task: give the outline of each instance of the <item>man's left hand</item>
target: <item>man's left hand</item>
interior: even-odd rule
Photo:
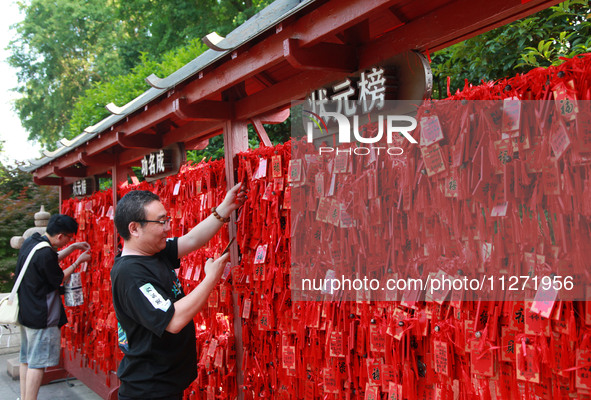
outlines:
[[[228,191],[223,201],[216,209],[219,215],[224,218],[228,217],[231,213],[243,205],[247,197],[246,192],[244,188],[242,188],[242,183],[238,183]]]

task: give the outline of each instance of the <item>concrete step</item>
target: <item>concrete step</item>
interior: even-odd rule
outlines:
[[[20,366],[19,357],[15,357],[17,358],[12,358],[7,360],[6,362],[8,375],[13,379],[11,380],[19,380],[20,376]]]
[[[20,345],[21,341],[20,334],[20,327],[15,325],[0,325],[0,355],[5,354],[13,353],[20,350]]]

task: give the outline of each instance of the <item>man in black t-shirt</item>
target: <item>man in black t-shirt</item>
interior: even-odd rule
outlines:
[[[60,296],[60,287],[81,263],[90,261],[89,244],[85,242],[74,243],[58,251],[70,242],[77,232],[79,224],[68,215],[56,214],[50,218],[44,236],[36,232],[24,242],[20,249],[15,272],[15,280],[19,275],[31,250],[44,241],[47,245],[38,249],[31,258],[18,290],[20,331],[21,335],[20,364],[20,380],[21,400],[32,400],[37,398],[46,367],[58,365],[61,349],[61,335],[60,328],[68,322]],[[62,270],[58,262],[77,250],[84,251],[73,264]]]
[[[116,258],[111,273],[113,301],[118,323],[119,346],[125,355],[118,369],[118,376],[121,382],[119,393],[119,400],[140,399],[181,400],[183,392],[197,376],[196,340],[193,318],[207,303],[207,298],[221,277],[228,254],[207,261],[204,268],[206,277],[190,294],[185,295],[174,270],[180,266],[180,258],[205,245],[229,219],[229,215],[243,204],[246,196],[239,183],[229,190],[223,202],[212,210],[212,214],[202,221],[184,236],[171,239],[167,238],[170,231],[170,219],[158,196],[148,191],[131,191],[116,204],[115,225],[124,242],[123,250]]]

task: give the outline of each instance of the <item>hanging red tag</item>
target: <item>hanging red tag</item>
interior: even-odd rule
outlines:
[[[380,331],[378,325],[370,325],[370,351],[375,352],[385,352],[385,336]]]
[[[208,349],[207,355],[208,357],[212,357],[215,355],[215,351],[218,345],[218,341],[214,338],[212,339],[211,340]]]
[[[434,371],[438,374],[442,374],[446,376],[450,376],[451,366],[449,360],[448,350],[448,346],[446,342],[437,340],[433,340],[433,345]]]
[[[272,323],[271,319],[272,317],[269,311],[267,310],[259,310],[258,313],[258,328],[260,331],[264,331],[271,330],[272,328]]]
[[[491,217],[503,217],[507,216],[508,206],[509,208],[509,202],[502,202],[497,204],[492,208],[491,213]]]
[[[327,393],[337,394],[339,393],[339,389],[337,384],[337,380],[335,376],[334,371],[332,368],[323,368],[324,392]]]
[[[173,192],[173,196],[177,196],[179,193],[181,186],[181,182],[179,181],[175,184]]]
[[[346,205],[342,204],[340,204],[340,214],[339,219],[341,228],[349,228],[353,226],[354,222],[351,216],[347,211],[346,209]]]
[[[276,177],[273,181],[273,191],[275,191],[277,193],[283,191],[284,187],[284,179],[281,177],[277,178]]]
[[[340,223],[339,217],[340,213],[340,204],[334,199],[330,201],[330,202],[328,210],[328,214],[326,218],[326,222],[338,227]]]
[[[253,275],[253,280],[256,282],[264,281],[265,275],[265,270],[264,265],[260,264],[254,268]]]
[[[562,120],[560,120],[553,125],[553,131],[550,137],[550,142],[555,159],[560,159],[570,145],[571,141]]]
[[[575,146],[576,150],[580,153],[587,153],[591,152],[591,110],[589,110],[588,100],[585,104],[585,108],[582,113],[577,114],[576,123],[576,140],[577,146]]]
[[[552,311],[556,302],[558,291],[554,287],[549,275],[542,279],[548,278],[549,285],[545,285],[543,280],[540,284],[536,293],[533,303],[531,307],[531,312],[539,315],[544,318],[548,318],[552,315]],[[543,289],[548,286],[547,290]]]
[[[331,206],[331,201],[328,197],[323,197],[319,199],[318,208],[316,212],[316,221],[327,222]]]
[[[436,143],[428,147],[421,147],[421,151],[427,173],[429,177],[437,174],[446,170],[446,164],[441,147]]]
[[[283,368],[290,370],[295,370],[296,366],[295,351],[295,346],[288,346],[284,345],[282,348],[282,358]]]
[[[540,376],[535,357],[535,350],[534,346],[526,344],[524,339],[516,343],[516,356],[517,360],[516,375],[517,379],[524,381],[535,383],[539,383],[540,379]]]
[[[388,393],[387,391],[388,395],[387,400],[403,400],[402,392],[403,388],[402,384],[398,384],[393,382],[389,382]]]
[[[273,189],[273,183],[268,183],[262,196],[262,200],[270,200],[272,195]]]
[[[381,386],[382,380],[382,376],[381,367],[382,363],[378,360],[374,360],[367,358],[367,368],[369,384],[372,386],[376,385]]]
[[[543,186],[544,194],[549,195],[560,195],[561,191],[560,178],[560,172],[556,160],[550,160],[544,164],[543,169]]]
[[[223,359],[224,351],[222,347],[218,347],[216,353],[214,361],[214,366],[218,368],[222,368],[224,364],[222,363],[224,362]]]
[[[580,389],[591,390],[591,349],[577,349],[576,356],[576,364],[578,367],[576,370],[576,382],[575,386]]]
[[[568,88],[563,81],[554,86],[553,91],[555,103],[558,110],[563,118],[567,121],[571,121],[575,119],[578,112],[578,108],[576,96],[574,93],[574,84],[572,80],[568,82]]]
[[[285,189],[283,207],[284,209],[289,210],[291,209],[291,186],[287,186]]]
[[[211,308],[217,309],[218,307],[218,293],[217,289],[214,289],[210,294],[208,297],[208,307]]]
[[[525,316],[524,303],[521,301],[516,301],[512,303],[512,304],[508,327],[512,330],[522,332],[524,331],[525,323]]]
[[[259,159],[259,164],[256,172],[254,176],[254,179],[261,179],[266,177],[267,175],[267,159],[263,158]]]
[[[261,264],[265,263],[268,245],[266,244],[264,245],[259,245],[257,248],[254,261],[254,264]]]
[[[525,301],[525,326],[524,333],[532,335],[537,335],[542,334],[548,337],[550,336],[550,325],[548,319],[544,318],[539,315],[532,312],[531,309],[533,301]]]
[[[380,392],[379,387],[375,386],[370,386],[368,382],[366,385],[365,397],[363,398],[366,400],[380,400]]]
[[[331,333],[330,342],[330,349],[329,353],[331,357],[335,357],[344,356],[343,332],[333,332]]]
[[[502,331],[501,340],[501,347],[500,351],[501,357],[501,361],[516,363],[516,354],[515,350],[516,346],[516,338],[517,332],[511,329],[503,327]]]
[[[420,121],[421,128],[420,135],[420,146],[429,146],[439,141],[444,139],[444,136],[441,127],[439,119],[437,115],[433,115],[426,117],[422,117]]]
[[[512,143],[508,138],[503,140],[499,140],[494,142],[495,152],[499,165],[495,165],[495,174],[502,174],[503,170],[502,166],[511,161],[513,152]]]
[[[325,195],[325,174],[320,172],[315,175],[315,187],[314,185],[315,191],[315,197],[320,198],[324,197]]]
[[[281,156],[279,155],[274,155],[272,158],[272,177],[274,178],[278,178],[282,176],[281,160]]]
[[[381,368],[382,376],[382,391],[387,393],[389,391],[390,385],[394,382],[396,377],[396,373],[394,365],[386,364],[382,364]],[[390,397],[387,398],[390,399]]]
[[[290,160],[289,162],[288,173],[288,178],[289,182],[298,183],[301,181],[302,170],[302,162],[301,158],[296,160]]]
[[[502,129],[502,133],[508,137],[518,136],[520,127],[521,117],[521,101],[516,97],[512,97],[510,98],[505,98],[503,101]]]
[[[471,367],[472,373],[484,376],[490,377],[494,376],[494,353],[489,350],[490,346],[491,345],[485,344],[482,350],[479,349],[479,344],[474,344],[471,354]]]
[[[250,298],[246,298],[244,301],[242,315],[242,319],[248,319],[250,316],[251,307],[252,303]]]
[[[339,152],[334,159],[334,173],[345,173],[347,172],[348,162],[348,153],[343,151],[344,152]]]

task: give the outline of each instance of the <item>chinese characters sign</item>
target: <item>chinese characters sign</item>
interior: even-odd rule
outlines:
[[[161,149],[157,152],[154,152],[144,156],[141,161],[141,172],[144,177],[151,176],[166,172],[165,161],[165,151]]]
[[[168,147],[145,155],[141,160],[141,173],[147,181],[152,181],[166,177],[178,173],[180,166],[186,161],[186,157],[184,147],[179,142]]]
[[[95,183],[93,178],[82,179],[77,181],[72,184],[72,195],[75,197],[81,197],[86,196],[92,194],[95,190]]]
[[[362,72],[358,78],[348,78],[341,82],[339,82],[329,88],[321,88],[311,93],[307,100],[312,112],[322,115],[326,112],[334,112],[343,114],[349,116],[359,113],[365,114],[375,110],[381,110],[384,106],[387,93],[387,87],[393,86],[392,78],[383,67],[373,67],[371,70]]]

